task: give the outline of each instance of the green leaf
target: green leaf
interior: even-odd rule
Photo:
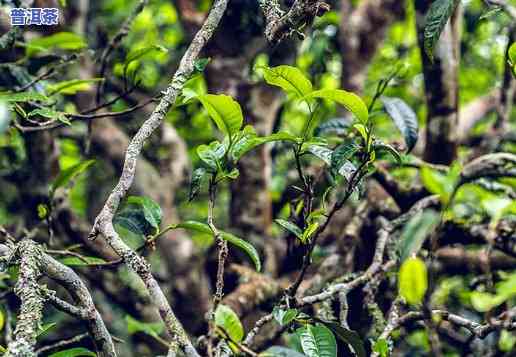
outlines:
[[[328,165],[331,165],[332,150],[324,146],[313,144],[308,144],[304,149],[308,152],[312,154],[317,157],[323,161]]]
[[[292,222],[281,219],[275,219],[275,222],[282,227],[288,231],[293,234],[298,238],[301,239],[302,237],[303,231],[298,226],[293,223]]]
[[[375,141],[373,146],[375,150],[380,152],[384,151],[388,153],[392,155],[391,156],[395,158],[399,165],[400,163],[401,165],[402,161],[400,153],[392,146],[379,141]]]
[[[161,322],[147,323],[139,321],[135,319],[130,315],[126,315],[125,318],[127,325],[128,334],[132,335],[138,333],[144,333],[151,336],[155,338],[159,336],[164,330],[164,324]]]
[[[431,60],[433,60],[433,55],[434,49],[446,24],[452,15],[460,0],[434,0],[432,3],[425,19],[424,38],[424,48],[426,53]]]
[[[197,59],[194,63],[194,67],[195,71],[199,72],[203,72],[204,70],[211,60],[211,58],[199,58],[201,59]]]
[[[516,42],[512,44],[511,45],[508,50],[508,58],[509,60],[512,64],[514,67],[516,64]]]
[[[296,351],[285,347],[279,346],[273,346],[271,347],[265,351],[259,354],[259,357],[306,357],[305,355],[300,353]]]
[[[231,339],[236,342],[240,342],[243,338],[244,334],[244,330],[241,322],[239,318],[235,312],[228,306],[223,304],[219,304],[215,312],[215,324],[223,329],[225,333],[227,333]]]
[[[87,357],[91,356],[93,357],[98,356],[93,352],[83,347],[74,347],[76,348],[72,348],[57,352],[50,355],[48,356],[51,357]]]
[[[483,20],[488,19],[494,16],[503,11],[503,8],[500,6],[493,6],[483,13],[479,18],[479,20]]]
[[[352,123],[351,116],[347,117],[332,118],[320,124],[315,130],[314,135],[317,136],[328,134],[342,135],[346,135]]]
[[[150,198],[141,196],[130,196],[120,208],[113,219],[113,223],[139,235],[146,236],[155,232],[158,230],[162,219],[162,212],[160,206]]]
[[[240,105],[234,99],[229,96],[221,94],[220,95],[208,94],[200,95],[196,97],[204,107],[219,129],[225,134],[231,137],[234,134],[239,131],[243,123],[243,114]]]
[[[366,357],[366,353],[365,348],[363,342],[358,333],[352,330],[344,328],[339,324],[334,322],[320,321],[333,332],[335,336],[350,346],[353,350],[356,356],[361,357]]]
[[[79,50],[85,48],[87,44],[84,38],[74,33],[66,32],[60,32],[48,36],[37,38],[31,40],[26,43],[27,55],[30,57],[37,53],[42,51],[49,52],[57,48],[67,50]]]
[[[28,117],[36,116],[40,116],[51,119],[56,119],[68,125],[71,125],[71,123],[64,112],[60,112],[52,109],[50,108],[38,108],[28,113]]]
[[[200,191],[203,178],[208,174],[207,170],[203,168],[198,168],[193,171],[190,184],[189,199],[189,201],[192,201],[197,195]]]
[[[26,102],[33,101],[46,102],[50,99],[44,95],[37,92],[22,92],[20,93],[4,93],[0,94],[0,101],[7,102]]]
[[[304,97],[304,99],[319,98],[328,100],[333,101],[343,106],[358,119],[361,123],[366,124],[368,120],[369,115],[367,107],[361,98],[357,95],[353,93],[344,90],[336,89],[322,89],[310,93]]]
[[[400,238],[400,261],[402,262],[414,254],[418,253],[428,235],[434,231],[439,222],[439,216],[434,210],[424,210],[413,216],[404,227],[403,231]]]
[[[415,113],[401,98],[392,98],[383,96],[381,99],[387,112],[403,135],[407,148],[407,152],[410,152],[414,147],[418,139],[418,121]]]
[[[276,321],[282,326],[288,325],[291,322],[295,319],[298,314],[298,310],[293,308],[289,309],[283,309],[276,306],[275,306],[273,310],[273,315]]]
[[[261,262],[258,253],[254,247],[250,243],[230,233],[218,230],[222,238],[228,241],[228,242],[241,249],[250,257],[254,264],[257,271],[261,271]],[[170,226],[171,229],[175,229],[180,228],[194,231],[205,234],[214,235],[210,228],[207,224],[195,221],[186,221],[181,223]]]
[[[382,338],[383,339],[379,339],[374,343],[373,347],[373,351],[379,354],[380,357],[388,357],[389,355],[389,345],[387,340]]]
[[[486,312],[490,310],[504,302],[504,297],[500,295],[495,295],[485,292],[481,292],[473,291],[470,295],[471,302],[475,310],[482,312]]]
[[[297,142],[297,138],[289,133],[284,132],[280,132],[272,134],[268,136],[258,137],[252,126],[249,125],[244,128],[240,137],[236,139],[231,148],[230,152],[233,162],[237,162],[244,154],[250,151],[258,146],[269,142],[278,141],[282,141]]]
[[[106,261],[100,258],[94,257],[85,257],[87,256],[81,258],[77,257],[67,257],[60,260],[61,263],[66,265],[69,266],[86,266],[95,264],[99,264],[106,263]]]
[[[147,55],[157,51],[158,52],[167,53],[168,49],[160,45],[151,45],[153,46],[148,46],[130,51],[125,60],[124,65],[124,72],[125,74],[127,68],[130,64],[132,62],[140,59],[146,56]]]
[[[7,106],[4,102],[0,101],[0,135],[4,133],[8,128],[10,124],[11,120],[11,116]]]
[[[426,189],[431,193],[439,195],[440,199],[443,204],[447,204],[449,201],[457,183],[459,178],[460,172],[460,166],[456,165],[452,165],[452,166],[447,174],[445,174],[435,169],[431,168],[427,166],[422,167],[420,171],[421,180]]]
[[[53,195],[57,189],[68,185],[71,181],[91,167],[95,162],[95,160],[88,160],[79,163],[65,170],[61,171],[57,178],[52,182],[50,190],[50,196],[54,196]]]
[[[55,322],[51,322],[49,323],[44,324],[40,326],[39,325],[39,329],[37,333],[37,337],[40,337],[45,335],[46,334],[58,324]]]
[[[205,163],[212,169],[217,170],[221,167],[221,160],[224,156],[226,151],[226,147],[218,141],[214,141],[207,145],[201,145],[197,147],[197,153],[200,159]]]
[[[49,85],[45,88],[50,96],[55,94],[60,93],[68,95],[73,95],[80,91],[87,91],[91,89],[91,85],[94,83],[100,82],[104,80],[103,78],[94,78],[90,79],[77,79],[64,81]]]
[[[0,332],[3,328],[5,323],[5,318],[4,314],[2,310],[0,310]]]
[[[341,169],[345,163],[349,161],[355,153],[359,151],[360,147],[352,141],[348,141],[341,144],[335,148],[331,155],[330,168],[333,174],[338,173],[344,176],[346,176],[344,171],[341,171]]]
[[[312,84],[298,68],[286,65],[281,65],[273,68],[261,67],[264,71],[264,78],[267,83],[281,88],[289,94],[293,94],[297,98],[303,98],[312,91]]]
[[[303,232],[302,237],[300,238],[303,243],[305,243],[309,241],[318,228],[319,227],[319,223],[317,222],[313,222],[308,225],[308,226]]]
[[[426,265],[420,258],[413,257],[404,261],[400,267],[398,279],[399,285],[399,293],[410,305],[417,305],[421,304],[428,288],[428,281]]]
[[[300,338],[303,351],[307,357],[337,357],[337,346],[335,337],[330,329],[321,324],[311,325],[308,324],[304,327],[297,329],[296,333]]]
[[[500,334],[500,337],[498,342],[498,346],[500,350],[504,352],[508,352],[516,350],[516,334],[507,330],[502,330]]]

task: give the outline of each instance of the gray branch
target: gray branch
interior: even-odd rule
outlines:
[[[145,121],[131,141],[126,153],[123,170],[118,183],[111,193],[96,219],[90,236],[94,237],[101,233],[105,238],[107,242],[124,261],[130,269],[134,271],[143,281],[152,301],[156,305],[167,328],[173,339],[171,346],[172,354],[180,347],[188,356],[199,356],[189,339],[181,324],[176,317],[159,285],[153,276],[149,264],[133,250],[127,246],[114,229],[112,221],[121,201],[125,196],[134,181],[136,163],[145,142],[161,124],[168,111],[175,102],[182,89],[184,84],[193,72],[195,63],[202,49],[210,38],[217,27],[226,9],[228,0],[216,0],[207,18],[195,37],[181,60],[180,64],[170,84],[164,92],[162,98],[150,117]]]

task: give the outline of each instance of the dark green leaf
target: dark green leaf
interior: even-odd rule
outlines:
[[[197,59],[194,64],[194,67],[197,72],[203,72],[206,67],[211,60],[211,58],[199,58],[201,59]]]
[[[439,39],[443,31],[446,24],[452,15],[460,0],[434,0],[432,3],[425,19],[424,40],[424,48],[427,55],[433,61],[433,54],[435,46]]]
[[[383,143],[379,141],[376,141],[373,146],[375,150],[380,151],[385,151],[393,156],[400,165],[402,161],[400,154],[394,147],[388,144]]]
[[[240,137],[234,142],[230,153],[232,158],[235,163],[246,153],[260,145],[264,144],[268,142],[278,141],[282,141],[297,142],[297,138],[289,133],[284,132],[280,132],[272,134],[268,136],[260,137],[255,132],[253,127],[248,125],[244,129]]]
[[[130,196],[118,211],[113,219],[113,223],[121,226],[129,230],[134,233],[144,236],[151,234],[158,230],[162,219],[162,212],[160,206],[150,198],[141,196]]]
[[[231,136],[240,130],[243,122],[243,114],[240,106],[234,99],[229,96],[221,94],[220,95],[206,94],[204,95],[200,95],[196,97],[202,104],[219,129],[226,135]]]
[[[349,162],[349,161],[355,153],[359,151],[360,147],[355,143],[351,141],[348,141],[341,144],[335,148],[331,155],[330,164],[330,168],[333,173],[338,173],[344,176],[347,176],[347,173],[343,171],[341,173],[341,169],[345,163]]]
[[[225,333],[227,333],[232,341],[239,342],[241,341],[244,335],[244,330],[241,322],[239,318],[235,312],[227,305],[219,304],[215,312],[215,324],[223,329]]]
[[[51,185],[50,192],[50,196],[54,196],[53,195],[57,189],[68,185],[71,181],[84,172],[94,164],[96,160],[88,160],[77,164],[65,170],[61,171],[61,172]]]
[[[301,70],[295,67],[284,65],[273,67],[274,68],[263,68],[264,72],[264,78],[267,83],[281,88],[286,92],[293,95],[298,98],[301,98],[312,92],[312,84],[309,79],[305,77]]]
[[[352,114],[363,124],[367,123],[369,115],[367,107],[361,98],[357,95],[353,93],[344,90],[336,89],[322,89],[310,93],[303,99],[317,98],[329,100],[337,103],[343,106]]]
[[[439,222],[439,216],[434,210],[424,210],[426,211],[419,212],[410,219],[404,228],[400,238],[400,259],[402,262],[419,251],[429,234],[433,232]]]
[[[219,231],[222,238],[226,240],[230,243],[246,252],[253,262],[257,271],[261,271],[261,262],[257,251],[251,244],[244,240],[232,234],[223,231]],[[212,235],[214,235],[210,228],[207,224],[195,221],[187,221],[171,226],[172,229],[180,228],[184,229],[191,230],[201,233]]]
[[[310,144],[306,146],[305,150],[309,152],[323,161],[328,165],[331,165],[332,150],[324,146]]]
[[[387,112],[403,135],[407,148],[407,152],[410,152],[414,147],[418,139],[418,121],[415,113],[401,98],[392,98],[383,96],[381,99]]]
[[[275,222],[294,235],[301,240],[303,232],[298,226],[291,222],[281,219],[275,219]]]
[[[207,170],[203,168],[196,168],[192,174],[190,185],[189,197],[189,201],[191,201],[196,197],[199,192],[201,188],[203,178],[208,174]]]
[[[337,135],[342,135],[347,134],[348,130],[352,124],[352,120],[350,116],[347,117],[333,118],[326,121],[320,124],[315,130],[314,135],[318,136],[331,133]]]
[[[330,329],[335,335],[338,338],[349,345],[353,350],[356,356],[361,357],[366,357],[366,353],[365,348],[363,342],[358,333],[352,330],[344,328],[339,324],[334,322],[330,322],[322,321],[323,324]]]
[[[279,346],[273,346],[271,347],[265,351],[259,354],[259,357],[306,357],[305,355],[300,353],[296,351],[285,347]]]
[[[72,348],[57,352],[49,355],[49,357],[87,357],[91,356],[93,357],[97,356],[95,353],[85,348],[81,347],[74,347],[76,348]]]
[[[337,346],[335,337],[330,329],[321,324],[307,325],[296,330],[296,333],[300,338],[303,351],[307,357],[337,357]]]

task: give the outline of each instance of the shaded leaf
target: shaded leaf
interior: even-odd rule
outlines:
[[[106,263],[106,261],[100,258],[94,257],[82,257],[82,259],[78,257],[65,257],[67,258],[60,259],[60,262],[68,266],[87,266],[93,264],[99,264]]]
[[[209,94],[201,95],[196,97],[201,103],[220,130],[225,134],[231,136],[240,130],[243,122],[243,114],[240,105],[232,97],[221,94],[219,95]]]
[[[298,226],[293,223],[292,222],[281,219],[275,219],[275,222],[282,227],[288,231],[293,234],[298,238],[301,239],[303,234],[303,231]]]
[[[347,133],[349,128],[352,124],[352,120],[349,115],[349,117],[332,118],[320,124],[315,130],[314,135],[318,136],[331,133],[337,135],[343,135]]]
[[[418,121],[415,113],[401,98],[392,98],[383,96],[381,99],[387,112],[403,135],[407,148],[407,152],[410,152],[414,147],[418,139]]]
[[[424,48],[427,55],[432,61],[433,57],[434,48],[440,37],[446,24],[452,15],[460,0],[436,0],[433,1],[425,18],[424,39]]]
[[[439,222],[439,216],[434,210],[424,210],[413,216],[404,227],[403,231],[400,238],[400,258],[401,262],[405,261],[408,258],[419,251],[428,235],[434,231]]]
[[[151,45],[153,46],[148,46],[130,51],[127,56],[124,63],[124,73],[131,62],[141,59],[147,55],[157,51],[157,52],[161,52],[165,53],[168,52],[168,49],[160,45]]]
[[[52,182],[50,190],[50,196],[54,196],[53,195],[57,189],[68,185],[71,181],[84,172],[94,164],[96,160],[88,160],[79,163],[65,170],[61,171],[57,178]]]
[[[113,219],[113,223],[123,227],[134,233],[144,236],[148,235],[158,230],[162,219],[162,212],[160,206],[150,198],[142,196],[130,196],[118,211]]]
[[[94,356],[92,357],[98,356],[93,352],[83,347],[74,347],[76,348],[72,348],[50,354],[49,357],[85,357]]]
[[[361,357],[366,357],[366,353],[365,348],[363,342],[358,333],[352,330],[344,328],[339,323],[333,322],[321,321],[324,325],[330,329],[335,335],[338,338],[349,345],[353,350],[356,356]]]
[[[281,65],[273,68],[263,67],[264,73],[264,79],[268,84],[280,87],[286,92],[293,95],[298,98],[302,98],[311,92],[312,92],[312,84],[310,81],[298,68],[286,65]]]
[[[204,70],[211,60],[211,58],[198,58],[194,63],[194,65],[195,71],[199,72],[203,72]]]
[[[241,249],[250,257],[254,264],[257,271],[261,271],[261,263],[258,252],[256,250],[251,244],[244,240],[230,233],[219,230],[222,238],[226,240],[230,243]],[[213,235],[213,233],[208,225],[205,223],[194,221],[186,221],[181,223],[170,226],[170,228],[175,229],[179,228],[196,231],[197,232],[206,234]]]
[[[360,147],[355,143],[351,141],[348,141],[341,144],[334,149],[331,155],[330,167],[332,172],[342,174],[340,170],[344,164],[350,160],[355,153],[359,151]]]
[[[275,306],[273,310],[273,315],[276,321],[282,326],[283,326],[287,325],[295,319],[298,314],[298,310],[293,308],[289,309],[283,309],[276,306]]]
[[[303,99],[317,98],[329,100],[337,103],[343,106],[352,114],[363,124],[367,123],[369,115],[367,107],[361,98],[357,95],[353,93],[344,90],[336,89],[322,89],[310,93]]]
[[[226,147],[218,141],[214,141],[207,145],[201,145],[197,147],[197,153],[200,159],[204,162],[211,168],[216,170],[222,166],[220,161],[224,156],[226,151]]]
[[[235,312],[228,306],[223,304],[219,304],[215,312],[215,324],[223,329],[229,336],[233,341],[240,342],[243,338],[244,334],[244,330],[241,322],[239,318]]]
[[[413,257],[404,261],[400,268],[398,279],[399,285],[399,293],[409,304],[414,305],[421,304],[428,288],[428,281],[426,265],[420,258]]]
[[[304,327],[297,329],[296,332],[300,339],[302,348],[307,357],[337,357],[337,346],[335,337],[330,329],[321,324],[311,325],[308,324]]]
[[[36,116],[38,115],[47,118],[51,119],[55,119],[64,123],[68,125],[71,125],[71,123],[64,112],[60,112],[52,109],[50,108],[38,108],[28,113],[28,117]]]
[[[332,151],[332,150],[324,146],[310,144],[306,146],[305,150],[309,152],[323,161],[328,165],[331,165]]]
[[[289,133],[284,132],[280,132],[272,134],[268,136],[259,137],[256,133],[253,127],[248,125],[244,129],[241,136],[234,142],[231,148],[230,153],[233,161],[236,162],[246,153],[250,151],[258,146],[269,142],[278,141],[282,141],[297,142],[297,138]]]
[[[400,154],[393,146],[377,141],[376,141],[373,146],[376,151],[384,151],[390,154],[400,165],[402,161]]]
[[[198,168],[193,171],[190,184],[189,199],[189,201],[192,201],[197,195],[200,191],[202,183],[203,178],[208,174],[207,170],[203,168]]]
[[[273,346],[271,347],[265,351],[259,354],[259,357],[306,357],[305,355],[300,353],[296,351],[285,347],[279,346]]]
[[[0,135],[4,133],[7,129],[8,128],[11,121],[11,117],[10,113],[6,104],[0,101]]]

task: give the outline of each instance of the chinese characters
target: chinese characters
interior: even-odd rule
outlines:
[[[36,25],[58,25],[59,21],[59,8],[30,8],[26,9],[22,8],[14,8],[10,10],[11,25],[15,26]]]

